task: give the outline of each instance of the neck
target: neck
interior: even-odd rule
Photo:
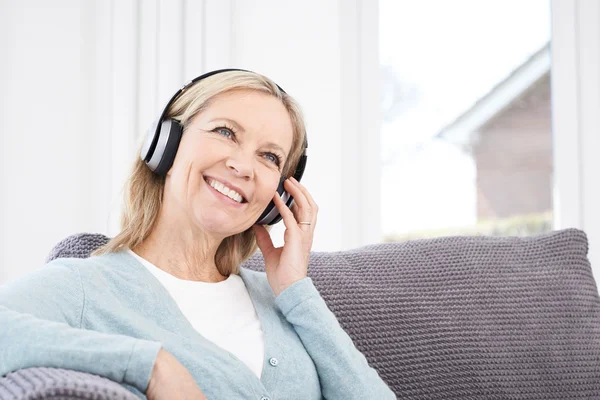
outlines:
[[[182,229],[180,224],[169,224],[164,216],[160,215],[152,233],[139,245],[131,249],[136,253],[162,270],[180,279],[213,283],[220,282],[226,279],[218,270],[215,263],[215,255],[218,248],[223,239],[210,236],[192,229]]]

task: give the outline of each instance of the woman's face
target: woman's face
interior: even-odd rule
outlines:
[[[293,127],[289,114],[280,100],[262,92],[250,90],[233,90],[214,96],[207,108],[193,118],[185,130],[172,167],[167,175],[165,189],[165,203],[171,208],[168,215],[176,215],[178,221],[189,224],[192,229],[216,233],[224,237],[245,231],[255,223],[275,194],[284,164],[291,149],[293,137]],[[223,191],[230,194],[224,196]]]

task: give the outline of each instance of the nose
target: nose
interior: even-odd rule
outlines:
[[[229,170],[234,173],[235,176],[240,178],[249,180],[253,179],[254,175],[253,159],[248,155],[242,154],[242,152],[238,152],[227,158],[226,165]]]

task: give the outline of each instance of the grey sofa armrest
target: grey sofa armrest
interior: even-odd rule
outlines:
[[[53,368],[30,368],[17,371],[0,378],[0,400],[7,400],[59,399],[64,400],[86,399],[105,400],[138,400],[137,396],[120,385],[106,378],[82,372]]]

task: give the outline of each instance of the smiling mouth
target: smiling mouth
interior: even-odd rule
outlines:
[[[247,203],[247,201],[242,195],[231,189],[230,189],[218,181],[207,177],[204,177],[205,182],[212,188],[221,194],[235,202],[242,204]]]

